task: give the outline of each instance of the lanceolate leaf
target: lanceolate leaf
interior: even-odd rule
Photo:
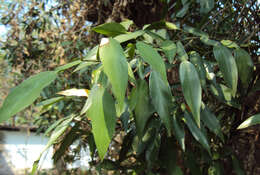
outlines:
[[[167,83],[168,81],[167,82],[166,70],[165,65],[162,58],[159,54],[154,48],[149,45],[144,43],[145,42],[137,42],[136,46],[139,52],[143,59],[151,65],[153,70],[154,70],[161,74],[160,75],[164,82]]]
[[[37,160],[35,160],[33,166],[32,170],[30,174],[33,175],[36,173],[40,159],[41,159],[41,157],[45,151],[51,147],[57,140],[67,129],[70,125],[71,121],[74,119],[75,115],[73,114],[69,116],[68,116],[66,120],[62,121],[62,123],[58,123],[58,124],[54,131],[53,131],[51,136],[47,144],[41,152]]]
[[[173,118],[173,127],[174,133],[183,151],[185,151],[185,132],[183,126],[178,122],[177,117],[174,113]]]
[[[211,113],[209,109],[203,104],[202,105],[201,114],[201,118],[203,122],[207,127],[207,128],[213,132],[223,140],[221,141],[224,141],[224,137],[222,133],[221,128],[219,121],[213,113]]]
[[[183,44],[179,41],[177,43],[177,54],[179,55],[179,59],[182,61],[188,60],[188,56],[184,48]]]
[[[190,117],[189,113],[185,112],[184,116],[186,121],[186,123],[191,133],[196,140],[210,153],[210,147],[209,145],[206,137],[203,133],[196,125],[192,118]]]
[[[115,103],[112,97],[103,87],[98,85],[94,85],[92,89],[91,88],[90,98],[92,101],[87,111],[87,115],[91,120],[92,126],[92,130],[97,148],[100,157],[103,161],[103,159],[106,153],[112,137],[115,129],[116,120],[116,116]]]
[[[39,97],[41,92],[43,88],[49,85],[52,81],[56,79],[57,75],[57,73],[53,71],[49,71],[45,72],[42,72],[29,78],[24,81],[19,85],[13,89],[11,91],[5,100],[2,107],[0,109],[0,122],[2,122],[8,119],[17,113],[30,105]]]
[[[121,43],[134,39],[135,39],[140,36],[144,34],[146,32],[142,30],[138,30],[138,31],[130,33],[124,34],[119,35],[114,38],[116,40]]]
[[[202,92],[199,78],[198,74],[195,68],[191,63],[187,61],[183,61],[180,66],[179,73],[180,71],[180,77],[182,88],[182,92],[183,90],[184,97],[188,105],[191,110],[193,116],[198,126],[200,127],[200,117],[201,97]]]
[[[253,71],[253,66],[254,66],[250,56],[245,50],[238,48],[234,50],[234,55],[238,71],[239,77],[242,83],[243,87],[247,88],[251,79]]]
[[[232,89],[232,95],[235,96],[237,89],[238,72],[235,60],[230,51],[230,50],[223,46],[219,45],[218,46],[214,46],[213,51],[215,57],[219,65],[219,67],[228,86],[229,87]]]
[[[199,75],[200,81],[203,88],[206,88],[206,70],[203,64],[202,58],[200,56],[197,52],[192,51],[190,54],[190,61],[194,64],[197,71]]]
[[[136,104],[135,105],[134,111],[135,115],[135,120],[137,132],[139,138],[142,138],[144,129],[147,122],[152,113],[154,112],[152,106],[149,102],[150,101],[149,98],[148,86],[145,80],[139,80],[136,88],[134,88],[132,93],[131,95],[132,99],[130,99],[131,101],[134,100]]]
[[[169,40],[165,40],[167,41],[162,42],[161,47],[163,51],[168,59],[170,63],[172,63],[175,56],[177,52],[177,47],[175,43]]]
[[[169,135],[171,134],[172,122],[170,115],[170,111],[169,107],[172,101],[172,97],[170,88],[168,84],[164,84],[166,83],[162,80],[160,75],[156,71],[152,71],[150,76],[149,78],[149,82],[150,94],[152,101],[154,107],[156,111],[159,115],[167,129]]]
[[[100,46],[99,51],[100,57],[104,67],[104,71],[112,85],[112,90],[118,102],[120,107],[123,107],[128,80],[128,65],[122,48],[119,43],[115,40],[111,38],[107,41],[107,42]]]
[[[254,115],[245,120],[241,125],[239,125],[238,129],[243,129],[248,127],[251,126],[258,124],[260,124],[260,113],[255,115]]]
[[[102,24],[96,27],[92,28],[92,30],[98,33],[104,34],[104,35],[108,36],[112,36],[112,37],[117,35],[126,33],[127,32],[124,26],[118,23],[112,22],[110,23],[108,23]]]

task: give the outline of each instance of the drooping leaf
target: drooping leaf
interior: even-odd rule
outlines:
[[[92,126],[92,130],[99,155],[102,161],[106,153],[112,137],[115,129],[116,120],[116,116],[115,103],[112,97],[102,86],[98,85],[94,85],[90,93],[91,104],[87,110],[87,115],[91,120]]]
[[[258,114],[256,114],[252,116],[247,119],[241,124],[239,126],[237,129],[243,129],[248,127],[251,126],[255,125],[260,124],[260,113]]]
[[[183,127],[179,122],[175,113],[174,112],[173,119],[173,130],[176,137],[183,151],[185,151],[185,132]]]
[[[166,70],[164,62],[162,58],[159,54],[154,48],[149,45],[144,43],[145,42],[137,42],[136,46],[139,52],[143,59],[151,65],[152,69],[158,72],[165,83],[169,82],[167,81]]]
[[[180,66],[179,72],[182,88],[183,93],[185,100],[188,105],[197,124],[200,128],[200,110],[201,104],[202,92],[199,77],[197,72],[193,64],[187,61],[183,61]]]
[[[134,116],[136,127],[137,133],[139,138],[142,138],[144,129],[147,122],[152,113],[154,112],[151,104],[150,103],[149,97],[148,86],[145,80],[139,80],[137,84],[137,87],[133,89],[133,93],[132,91],[131,96],[132,97],[130,100],[135,102],[136,103],[134,108],[135,118]],[[134,102],[129,102],[132,103]]]
[[[122,108],[124,104],[125,94],[127,86],[128,80],[128,65],[122,48],[118,42],[114,39],[110,38],[106,43],[100,46],[99,51],[100,57],[104,67],[104,71],[107,76],[109,81],[110,81],[112,86],[112,90],[118,102],[120,107]]]
[[[169,108],[172,101],[171,89],[170,89],[169,85],[164,82],[161,77],[156,71],[152,71],[150,76],[149,79],[149,84],[150,94],[152,101],[154,107],[156,111],[159,115],[167,129],[168,133],[168,135],[171,135],[172,121],[170,114],[170,110]]]
[[[206,137],[203,133],[197,126],[189,114],[185,110],[184,116],[186,121],[185,122],[187,125],[191,133],[196,140],[210,153],[211,153],[210,151],[210,147],[209,145]]]
[[[172,63],[175,56],[177,52],[177,47],[175,43],[169,40],[165,40],[167,41],[162,42],[161,47],[163,51],[168,59],[170,63]]]
[[[11,91],[6,98],[1,108],[0,109],[0,123],[8,119],[17,113],[30,105],[39,97],[41,92],[44,87],[48,86],[51,82],[55,80],[57,76],[57,73],[53,71],[48,71],[46,72],[42,72],[29,78],[24,81],[19,85],[11,90]]]
[[[203,122],[207,127],[210,130],[222,139],[222,141],[224,141],[224,137],[221,130],[221,126],[218,119],[216,117],[205,105],[205,104],[202,103],[201,114],[201,118]]]
[[[202,59],[198,53],[194,51],[193,50],[190,54],[190,59],[191,63],[193,63],[194,64],[197,71],[199,75],[201,86],[204,88],[206,88],[206,71],[204,66],[203,63]]]
[[[121,43],[134,39],[135,39],[140,36],[141,36],[146,32],[142,30],[137,30],[139,31],[131,32],[133,33],[122,34],[115,37],[114,39]]]
[[[196,28],[195,28],[188,26],[184,26],[183,29],[184,31],[192,34],[196,36],[203,37],[209,37],[208,34]]]
[[[69,116],[65,120],[60,123],[58,123],[57,127],[56,127],[52,133],[52,134],[48,142],[44,148],[41,152],[38,158],[34,162],[32,170],[30,174],[33,175],[36,173],[38,166],[40,160],[44,152],[50,148],[58,139],[67,129],[70,125],[71,121],[75,118],[75,115],[73,114]]]
[[[177,43],[177,53],[179,57],[180,60],[183,61],[188,60],[188,56],[184,48],[183,44],[179,41]]]
[[[203,36],[201,37],[200,38],[200,39],[204,44],[212,46],[218,46],[220,43],[217,41],[209,39],[209,37]]]
[[[238,74],[243,86],[243,87],[247,88],[248,87],[253,73],[253,69],[254,65],[250,56],[246,51],[240,48],[238,48],[234,50],[234,56],[236,63],[238,71]]]
[[[238,72],[235,60],[230,51],[230,50],[223,46],[219,45],[213,47],[213,52],[216,59],[219,65],[220,71],[222,72],[223,76],[224,79],[228,86],[229,87],[232,89],[232,95],[235,96],[237,90]]]
[[[101,34],[108,36],[113,37],[117,35],[126,33],[127,32],[124,26],[118,23],[112,22],[110,23],[108,23],[102,24],[91,29],[94,31]]]
[[[204,14],[209,12],[210,11],[214,8],[215,1],[213,0],[200,0],[200,13]]]

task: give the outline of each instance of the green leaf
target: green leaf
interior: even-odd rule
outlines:
[[[166,84],[168,83],[166,74],[166,70],[164,62],[162,58],[159,54],[154,48],[149,45],[144,43],[145,42],[137,42],[136,46],[142,58],[151,65],[152,69],[160,73],[161,77]]]
[[[179,55],[179,59],[182,61],[188,60],[188,56],[184,48],[183,44],[179,41],[177,43],[177,54]]]
[[[83,59],[85,61],[96,61],[97,59],[97,55],[99,47],[100,46],[95,46],[95,47],[88,51],[87,54]]]
[[[60,66],[55,69],[55,71],[59,72],[70,68],[79,64],[83,61],[79,60],[75,60],[77,61],[74,61],[70,63]]]
[[[202,103],[201,116],[201,118],[203,122],[207,127],[210,130],[214,133],[221,138],[222,141],[224,141],[224,137],[221,130],[221,126],[218,119],[216,117],[213,113],[211,113],[209,109]]]
[[[128,71],[129,81],[133,83],[134,84],[136,84],[136,82],[134,74],[131,67],[129,63],[128,64]]]
[[[60,101],[64,99],[66,97],[56,97],[52,98],[42,101],[35,106],[39,107],[41,106],[44,107],[51,105]]]
[[[131,94],[131,102],[129,103],[133,103],[132,101],[134,100],[135,105],[134,110],[135,115],[134,118],[135,120],[137,133],[139,138],[142,138],[144,129],[148,120],[153,112],[154,112],[153,108],[151,106],[149,97],[148,86],[145,80],[138,80],[137,87],[135,88],[133,88],[133,90]]]
[[[92,89],[91,88],[90,99],[92,100],[90,106],[87,110],[87,115],[91,120],[92,126],[92,130],[97,148],[100,158],[103,160],[109,146],[110,142],[115,130],[116,118],[115,102],[114,101],[112,97],[102,86],[98,85],[94,85]]]
[[[200,13],[204,14],[210,12],[214,7],[215,1],[213,0],[200,0]]]
[[[237,158],[233,155],[230,157],[232,158],[232,162],[233,168],[237,175],[245,175],[245,173],[242,169],[240,163]]]
[[[150,96],[152,100],[153,105],[155,109],[159,115],[162,120],[168,131],[168,135],[171,135],[172,122],[170,114],[170,105],[172,101],[171,89],[170,88],[167,82],[167,85],[161,78],[161,76],[156,71],[152,71],[150,76],[149,78],[149,82]]]
[[[135,23],[131,20],[125,19],[127,20],[122,21],[120,24],[125,27],[126,30],[128,30],[131,25]]]
[[[82,62],[77,66],[73,72],[75,72],[83,69],[89,66],[96,64],[98,64],[98,62],[84,61]]]
[[[206,71],[204,66],[203,63],[202,59],[198,53],[194,51],[193,51],[191,52],[190,53],[190,60],[192,64],[194,64],[197,71],[199,75],[200,81],[201,84],[203,88],[206,88]]]
[[[44,87],[48,86],[51,82],[55,80],[57,76],[57,73],[53,71],[48,71],[46,72],[42,72],[29,78],[24,81],[19,85],[11,90],[11,91],[6,98],[1,108],[0,109],[0,123],[8,119],[14,115],[30,105],[39,97],[41,92]]]
[[[174,58],[176,55],[177,51],[177,47],[175,43],[169,40],[165,40],[167,41],[162,42],[161,47],[163,51],[168,59],[169,62],[172,63],[174,59]]]
[[[102,24],[91,29],[94,31],[101,34],[108,36],[114,37],[114,36],[122,34],[127,33],[127,32],[124,26],[118,23],[113,22],[109,23]]]
[[[220,45],[218,46],[214,46],[213,51],[215,57],[219,65],[220,71],[222,72],[224,79],[228,86],[229,87],[232,89],[232,95],[235,96],[237,89],[238,72],[235,60],[230,51],[225,47]]]
[[[176,114],[174,112],[173,119],[173,130],[176,137],[183,151],[185,151],[185,132],[183,126],[178,122]]]
[[[176,15],[176,17],[181,18],[183,18],[186,14],[189,8],[190,4],[191,3],[186,3],[182,6],[184,7],[179,11],[178,12]]]
[[[70,125],[71,121],[75,118],[75,116],[73,113],[72,115],[68,116],[66,120],[65,120],[61,123],[59,123],[59,124],[52,133],[52,134],[48,142],[44,148],[41,152],[37,160],[35,161],[34,162],[32,170],[30,174],[33,175],[36,173],[38,166],[40,160],[43,153],[52,146],[67,129]]]
[[[252,78],[253,70],[254,65],[250,56],[245,50],[238,48],[234,50],[234,56],[236,63],[238,71],[238,74],[243,86],[243,87],[247,88],[249,85],[251,78]]]
[[[122,34],[115,37],[113,38],[116,40],[121,43],[134,39],[135,39],[140,36],[141,36],[146,32],[142,30],[137,30],[139,31],[131,32],[133,33]]]
[[[105,45],[100,46],[99,51],[100,57],[104,67],[104,71],[112,85],[112,90],[119,104],[120,108],[122,108],[124,104],[125,94],[127,86],[128,80],[128,65],[122,48],[119,43],[115,40],[111,38],[110,38],[108,43],[104,44]]]
[[[196,36],[203,37],[208,37],[210,36],[206,33],[196,28],[195,28],[188,26],[184,26],[183,29],[184,31],[192,34]]]
[[[212,46],[218,46],[220,43],[217,41],[209,39],[209,37],[206,37],[204,36],[199,39],[204,43],[204,44]]]
[[[210,150],[210,146],[209,145],[206,137],[203,133],[197,126],[193,120],[190,116],[189,113],[188,114],[185,110],[184,116],[186,121],[185,122],[187,125],[191,133],[196,140],[211,154]]]
[[[251,126],[255,125],[260,124],[260,113],[258,114],[256,114],[252,116],[247,119],[241,124],[239,126],[237,129],[243,129],[248,127]]]
[[[229,48],[239,48],[239,46],[234,42],[230,40],[221,40],[221,43],[225,46]]]
[[[187,61],[183,61],[180,66],[179,72],[181,81],[182,89],[184,96],[186,102],[191,110],[193,116],[198,126],[200,127],[200,110],[201,104],[202,92],[198,74],[193,64]]]

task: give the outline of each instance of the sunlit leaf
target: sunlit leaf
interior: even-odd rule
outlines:
[[[83,61],[80,60],[76,60],[78,61],[74,61],[70,63],[66,64],[62,66],[57,67],[57,68],[54,70],[58,72],[61,71],[68,69],[81,63]]]
[[[90,106],[87,111],[87,115],[91,120],[92,126],[92,130],[99,155],[102,161],[106,153],[112,137],[115,130],[116,118],[115,102],[114,101],[112,97],[102,86],[96,85],[91,89],[90,95],[91,97],[90,99],[92,100]]]
[[[200,127],[200,110],[201,104],[202,92],[199,77],[197,72],[193,64],[187,61],[183,61],[180,66],[179,72],[182,88],[183,93],[185,100],[187,103],[198,126]]]
[[[51,82],[55,80],[57,76],[57,73],[53,71],[48,71],[46,72],[42,72],[36,75],[32,76],[24,81],[19,85],[11,90],[11,91],[6,98],[1,108],[0,109],[0,122],[2,122],[8,119],[17,113],[30,105],[39,97],[41,92],[44,87],[48,86]]]
[[[57,94],[67,96],[83,96],[88,97],[89,91],[88,89],[78,89],[72,88],[74,89],[70,89],[58,92]]]
[[[255,125],[260,124],[260,113],[258,114],[256,114],[252,116],[247,119],[241,124],[239,126],[237,129],[243,129],[248,127],[251,126]]]
[[[137,30],[139,31],[131,32],[133,33],[122,34],[115,37],[114,39],[121,43],[134,39],[135,39],[140,36],[141,36],[146,32],[142,30]]]
[[[104,71],[112,85],[112,90],[121,108],[122,107],[123,107],[128,80],[128,65],[122,48],[119,43],[115,40],[111,38],[108,40],[107,38],[107,42],[100,46],[99,51],[100,57],[104,67]]]
[[[164,62],[162,58],[159,54],[154,48],[149,45],[144,43],[145,42],[137,42],[136,46],[138,50],[140,55],[141,55],[143,59],[151,65],[152,69],[158,72],[165,83],[169,82],[167,81],[166,70]]]

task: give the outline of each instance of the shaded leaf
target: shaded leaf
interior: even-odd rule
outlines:
[[[235,60],[231,52],[225,47],[220,45],[218,46],[214,46],[213,48],[213,52],[216,59],[219,65],[219,67],[223,75],[224,79],[228,86],[229,87],[232,89],[232,95],[235,96],[237,89],[238,72]]]
[[[90,93],[91,104],[87,110],[87,115],[91,120],[92,126],[92,130],[97,148],[100,157],[103,161],[103,159],[106,153],[112,137],[115,130],[116,118],[115,102],[114,101],[111,95],[102,87],[98,85],[94,85]]]
[[[200,0],[200,13],[204,13],[202,14],[210,12],[214,7],[215,1],[213,0]]]
[[[247,88],[249,85],[251,78],[252,78],[253,70],[254,65],[252,60],[250,56],[245,50],[238,48],[234,50],[234,56],[236,63],[238,71],[238,74],[243,86],[243,87]]]
[[[229,48],[239,48],[239,46],[234,42],[230,40],[221,40],[221,43],[225,46]]]
[[[176,137],[183,151],[185,151],[185,132],[183,127],[179,122],[177,119],[177,117],[175,113],[173,116],[173,130]]]
[[[122,108],[124,104],[125,94],[127,86],[128,80],[128,65],[122,48],[119,43],[115,40],[111,38],[103,45],[101,45],[99,50],[100,56],[102,62],[104,67],[104,71],[112,85],[112,90],[119,104],[120,108]]]
[[[177,43],[177,54],[179,55],[179,59],[182,61],[188,60],[188,56],[184,48],[183,44],[179,41]]]
[[[196,28],[195,28],[188,26],[184,26],[183,29],[184,31],[192,34],[196,36],[203,37],[209,37],[208,34]]]
[[[168,59],[169,62],[172,63],[177,52],[177,47],[175,43],[169,40],[165,40],[167,41],[162,42],[161,47],[163,51]]]
[[[57,73],[53,71],[49,71],[45,72],[42,72],[31,77],[25,80],[19,85],[12,89],[11,91],[6,98],[1,108],[0,109],[0,122],[2,122],[8,119],[14,115],[30,105],[39,97],[41,92],[44,87],[48,86],[51,82],[55,80],[57,76]]]
[[[187,112],[185,110],[184,116],[186,121],[185,122],[194,138],[210,153],[210,147],[209,145],[206,137],[203,133],[197,126],[193,120]]]
[[[135,102],[136,103],[134,109],[135,117],[135,121],[137,133],[139,138],[142,138],[144,129],[147,122],[153,112],[154,112],[152,107],[151,106],[149,97],[148,86],[145,80],[139,80],[137,84],[137,87],[133,89],[133,93],[132,91],[131,96],[132,97],[130,100]],[[129,102],[132,103],[134,102]]]
[[[168,135],[171,135],[172,122],[170,114],[170,110],[169,108],[172,101],[171,89],[170,88],[168,84],[164,84],[166,83],[162,80],[160,75],[156,71],[152,71],[150,76],[149,78],[149,82],[150,96],[152,100],[153,105],[155,109],[159,115],[167,129],[168,133]]]
[[[185,3],[180,11],[178,11],[178,14],[177,12],[176,17],[181,18],[183,18],[186,14],[189,8],[190,3]]]
[[[183,93],[185,100],[187,103],[198,126],[200,127],[200,110],[201,104],[202,92],[198,74],[194,66],[194,65],[187,61],[183,61],[180,66],[179,72],[182,88]]]
[[[202,103],[201,114],[201,118],[203,122],[207,127],[210,130],[214,133],[221,138],[222,141],[224,141],[224,137],[221,130],[221,126],[218,119],[216,117],[213,113],[211,113],[209,109]]]

